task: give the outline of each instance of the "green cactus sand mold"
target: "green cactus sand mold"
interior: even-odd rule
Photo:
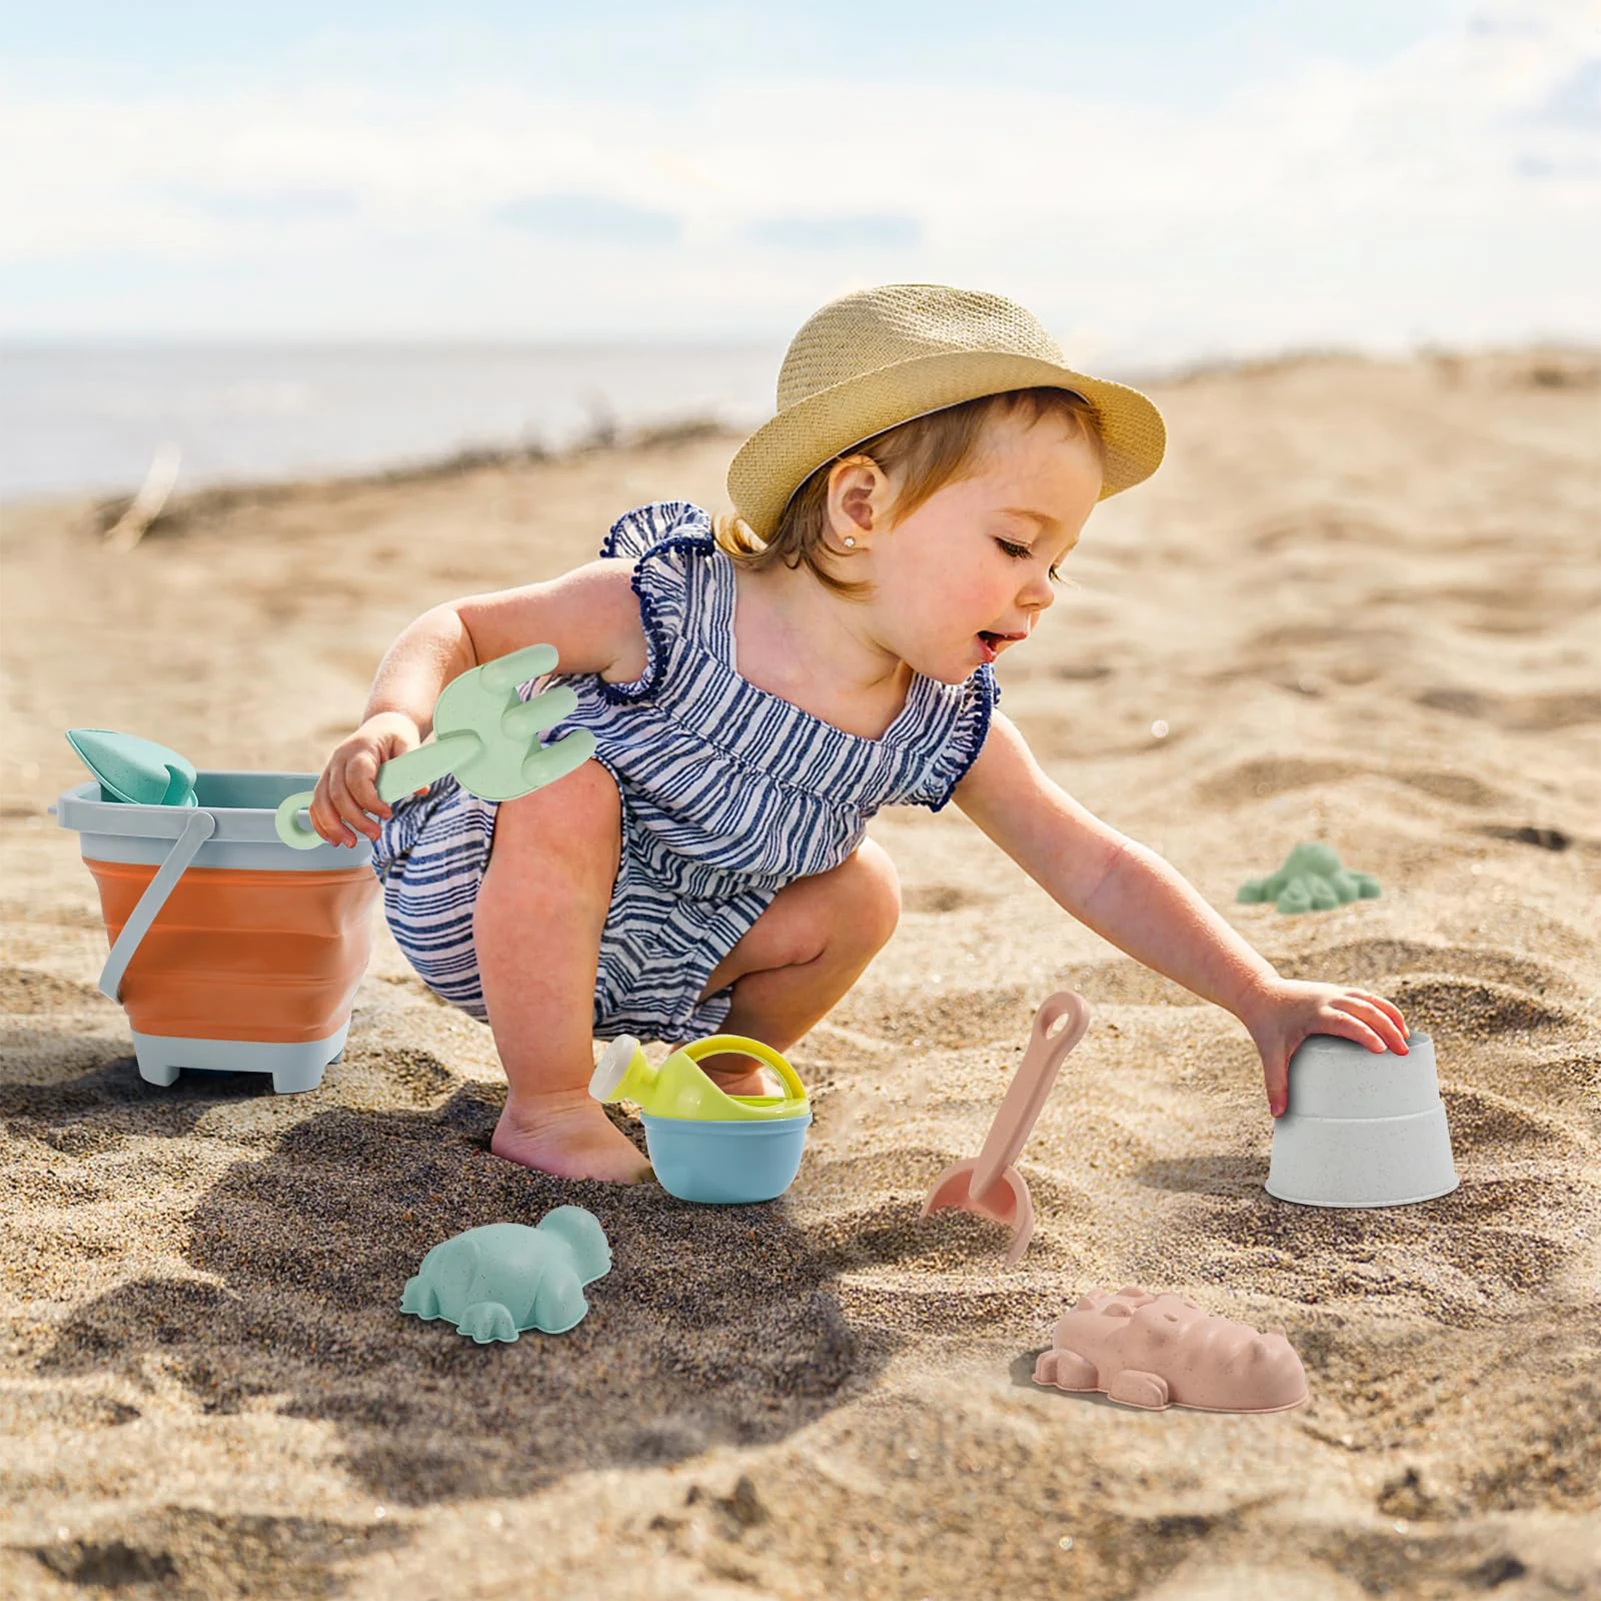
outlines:
[[[521,1332],[534,1327],[550,1335],[566,1332],[581,1322],[589,1309],[582,1287],[605,1275],[612,1265],[609,1244],[598,1220],[584,1208],[563,1205],[547,1214],[536,1227],[504,1222],[470,1229],[431,1248],[404,1289],[400,1310],[427,1320],[443,1318],[480,1344],[517,1340]]]
[[[497,801],[521,797],[575,770],[594,754],[595,736],[588,729],[575,729],[547,746],[537,736],[569,716],[577,705],[577,694],[567,684],[546,688],[525,702],[518,698],[517,685],[552,674],[559,662],[554,646],[538,643],[462,673],[442,690],[432,714],[434,739],[381,765],[376,788],[381,799],[390,803],[451,773],[471,794]],[[312,802],[314,791],[288,796],[279,807],[274,824],[283,843],[299,849],[316,849],[323,841],[300,815]]]
[[[1343,867],[1332,847],[1321,843],[1303,843],[1296,846],[1278,871],[1267,877],[1248,881],[1237,892],[1238,903],[1272,902],[1280,913],[1292,914],[1329,909],[1360,899],[1377,898],[1382,894],[1377,880],[1368,874]]]

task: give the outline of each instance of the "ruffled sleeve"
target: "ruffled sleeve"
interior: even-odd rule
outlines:
[[[657,692],[665,675],[673,643],[686,635],[694,575],[716,548],[710,516],[704,509],[682,500],[649,504],[626,513],[613,525],[598,554],[603,558],[633,559],[636,563],[631,585],[638,598],[647,650],[645,668],[639,677],[627,683],[600,683],[603,699],[615,704],[645,700]]]
[[[895,804],[922,805],[937,813],[947,805],[955,789],[978,756],[987,735],[994,707],[998,704],[1001,692],[989,664],[979,668],[952,693],[952,702],[943,740],[911,789],[896,798]]]

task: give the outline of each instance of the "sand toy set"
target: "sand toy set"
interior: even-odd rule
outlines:
[[[797,1174],[811,1117],[804,1087],[783,1055],[750,1038],[722,1034],[680,1048],[654,1067],[633,1037],[615,1039],[596,1064],[589,1089],[601,1102],[633,1101],[639,1108],[657,1177],[670,1194],[702,1204],[751,1204],[782,1195]],[[1279,1121],[1268,1191],[1278,1197],[1319,1205],[1393,1206],[1444,1193],[1456,1184],[1429,1040],[1414,1033],[1407,1057],[1376,1057],[1354,1043],[1315,1035],[1291,1059],[1292,1108]],[[1133,1408],[1268,1414],[1301,1406],[1310,1398],[1305,1370],[1282,1327],[1265,1330],[1207,1312],[1189,1298],[1130,1287],[1082,1294],[1058,1321],[1034,1368],[1035,1384],[1064,1391],[1098,1393]],[[402,1310],[424,1318],[444,1318],[481,1344],[511,1340],[530,1327],[552,1335],[574,1327],[587,1310],[582,1287],[607,1272],[612,1258],[599,1224],[581,1208],[563,1207],[532,1229],[508,1223],[476,1228],[433,1248],[404,1290]],[[1028,1046],[978,1157],[949,1166],[930,1189],[922,1216],[955,1206],[1000,1223],[1009,1231],[1006,1264],[1019,1262],[1033,1233],[1034,1213],[1026,1183],[1014,1167],[1065,1060],[1087,1031],[1091,1011],[1082,997],[1066,990],[1050,996],[1036,1012]],[[779,1094],[727,1095],[699,1065],[705,1058],[724,1053],[751,1056],[778,1075]]]
[[[371,911],[379,892],[368,841],[358,838],[354,848],[330,846],[300,819],[313,773],[198,771],[184,757],[151,741],[114,731],[74,729],[67,736],[95,778],[64,793],[53,809],[61,826],[79,832],[82,855],[97,883],[111,947],[98,987],[128,1013],[140,1075],[152,1084],[171,1085],[183,1069],[265,1072],[282,1094],[314,1089],[344,1048],[354,996],[371,954]],[[459,675],[439,698],[435,740],[384,765],[379,774],[379,794],[391,801],[450,772],[475,793],[499,800],[527,793],[575,769],[594,752],[593,735],[581,729],[546,747],[536,737],[573,710],[574,692],[562,685],[522,702],[516,687],[555,668],[556,650],[540,644]]]
[[[95,778],[64,793],[54,809],[61,826],[75,830],[99,892],[111,947],[99,987],[127,1009],[141,1078],[170,1086],[184,1068],[269,1072],[277,1092],[312,1090],[345,1046],[353,1000],[371,952],[371,911],[379,890],[368,841],[330,847],[302,819],[313,774],[198,771],[180,754],[135,736],[75,728],[67,736]],[[798,1175],[812,1114],[805,1088],[784,1056],[755,1039],[722,1034],[681,1046],[653,1067],[636,1038],[616,1038],[596,1063],[589,1090],[598,1101],[637,1104],[656,1178],[673,1197],[705,1205],[761,1204],[783,1195]],[[1415,1033],[1402,1057],[1322,1035],[1304,1041],[1290,1062],[1288,1109],[1276,1122],[1267,1193],[1311,1207],[1386,1207],[1435,1199],[1458,1185],[1430,1039]],[[1306,1373],[1281,1328],[1262,1333],[1175,1296],[1134,1288],[1083,1295],[1061,1318],[1034,1371],[1039,1385],[1099,1393],[1133,1407],[1268,1413],[1306,1401]],[[528,1328],[555,1335],[575,1328],[589,1310],[583,1287],[610,1271],[611,1247],[593,1214],[571,1205],[549,1213],[536,1229],[508,1221],[471,1229],[432,1248],[403,1290],[402,1312],[447,1321],[480,1344],[513,1341]],[[594,753],[594,736],[580,730],[547,747],[537,737],[573,711],[574,692],[562,685],[521,701],[517,686],[555,669],[556,651],[538,645],[457,677],[437,704],[434,740],[380,768],[378,795],[391,802],[448,774],[486,799],[509,800],[564,776]],[[1028,1046],[977,1157],[947,1167],[928,1192],[921,1215],[960,1207],[1008,1229],[1007,1265],[1019,1263],[1034,1233],[1034,1205],[1016,1163],[1067,1057],[1086,1033],[1091,1011],[1081,996],[1063,990],[1038,1007]],[[1274,877],[1246,885],[1240,897],[1302,912],[1378,894],[1376,882],[1343,869],[1328,848],[1301,846]],[[753,1058],[777,1077],[777,1094],[729,1095],[699,1065],[720,1053]]]
[[[1405,1055],[1373,1053],[1353,1041],[1324,1036],[1307,1038],[1290,1059],[1290,1106],[1276,1122],[1267,1193],[1305,1205],[1374,1208],[1418,1203],[1451,1192],[1457,1184],[1431,1040],[1414,1032]],[[1035,1383],[1067,1391],[1098,1392],[1117,1402],[1146,1410],[1175,1406],[1222,1412],[1276,1412],[1299,1406],[1309,1398],[1305,1372],[1283,1329],[1259,1330],[1206,1312],[1189,1299],[1130,1286],[1114,1293],[1096,1289],[1080,1297],[1055,1325],[1051,1347],[1036,1360]],[[1063,1062],[1089,1026],[1090,1008],[1076,993],[1060,992],[1041,1004],[1028,1046],[977,1160],[954,1164],[938,1177],[924,1202],[922,1216],[955,1206],[1001,1223],[1012,1232],[1005,1259],[1009,1267],[1021,1260],[1033,1231],[1034,1212],[1025,1181],[1011,1166],[1021,1152]]]

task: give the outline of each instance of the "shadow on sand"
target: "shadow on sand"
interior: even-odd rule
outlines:
[[[214,1414],[270,1405],[284,1415],[336,1424],[348,1468],[379,1500],[405,1506],[473,1496],[521,1496],[576,1470],[667,1464],[717,1444],[768,1441],[805,1424],[871,1380],[889,1353],[852,1333],[829,1286],[835,1266],[787,1221],[784,1203],[728,1208],[690,1207],[650,1184],[627,1188],[550,1179],[492,1157],[487,1144],[503,1099],[496,1089],[465,1084],[428,1111],[321,1110],[294,1125],[264,1153],[235,1162],[192,1209],[183,1255],[207,1278],[151,1277],[123,1286],[74,1312],[38,1368],[45,1376],[117,1371],[142,1384],[142,1367],[155,1356]],[[558,1204],[586,1205],[599,1219],[613,1247],[613,1271],[589,1288],[590,1313],[571,1333],[479,1347],[442,1322],[425,1323],[398,1312],[401,1289],[430,1246],[465,1229],[499,1220],[532,1223]],[[135,1135],[189,1135],[199,1117],[243,1093],[236,1079],[185,1078],[172,1090],[148,1090],[122,1061],[56,1086],[5,1086],[0,1103],[14,1130],[85,1151]]]

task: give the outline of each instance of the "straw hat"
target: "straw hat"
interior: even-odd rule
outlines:
[[[760,536],[768,539],[791,496],[816,468],[873,435],[912,419],[972,399],[1017,388],[1054,387],[1075,391],[1092,404],[1100,420],[1105,459],[1102,499],[1140,482],[1159,466],[1165,446],[1165,426],[1155,406],[1137,390],[1075,371],[1037,320],[1024,308],[1002,296],[928,284],[896,284],[851,293],[824,306],[805,323],[789,346],[777,382],[777,414],[748,438],[730,464],[727,489],[740,516]]]

